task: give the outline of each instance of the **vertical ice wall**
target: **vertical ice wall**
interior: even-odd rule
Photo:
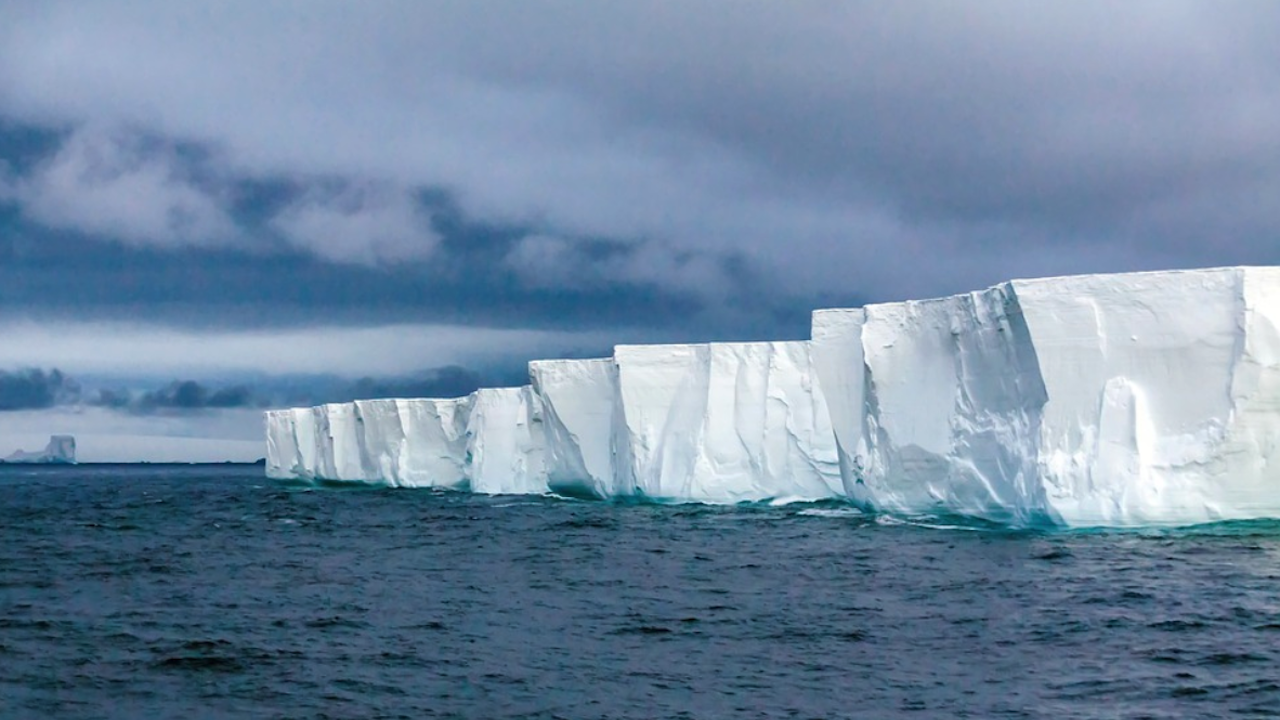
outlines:
[[[467,428],[473,402],[473,396],[453,399],[399,399],[393,401],[404,440],[399,454],[397,484],[412,487],[436,487],[459,490],[469,489],[471,484],[468,474],[468,442]]]
[[[603,497],[634,494],[653,498],[712,502],[845,496],[864,506],[899,512],[956,512],[1020,524],[1046,517],[1071,525],[1178,523],[1270,516],[1280,512],[1280,268],[1225,269],[1012,281],[983,291],[939,299],[815,312],[812,343],[756,343],[619,347],[613,360],[537,361],[530,366],[533,387],[484,390],[464,399],[365,401],[267,413],[268,474],[458,488],[490,493],[558,492]]]
[[[1279,277],[1275,268],[1228,268],[1224,269],[1054,278],[1016,282],[1049,395],[1039,452],[1042,475],[1051,503],[1066,523],[1099,525],[1200,522],[1257,515],[1280,491],[1280,475],[1266,466],[1280,459],[1274,445],[1280,441],[1274,409],[1280,398],[1276,384],[1275,329],[1280,310],[1275,294]]]
[[[875,502],[864,483],[869,444],[865,402],[867,376],[861,335],[867,318],[864,308],[842,309],[818,310],[813,313],[811,351],[814,373],[827,406],[837,447],[838,464],[844,495],[863,505],[872,506]]]
[[[405,442],[405,437],[400,419],[397,401],[393,399],[372,400],[356,400],[353,404],[358,430],[357,437],[361,467],[361,479],[369,481],[380,481],[390,485],[402,485],[401,465]]]
[[[467,428],[468,445],[467,450],[470,489],[474,492],[488,494],[542,494],[548,490],[543,454],[543,429],[540,409],[529,386],[515,388],[480,389],[475,392]]]
[[[317,455],[318,448],[314,408],[295,408],[291,410],[293,417],[293,426],[298,456],[295,465],[295,475],[300,478],[307,479],[316,478],[319,465]]]
[[[535,361],[528,364],[533,391],[540,404],[545,434],[545,457],[548,487],[554,492],[566,495],[608,498],[617,495],[614,442],[615,422],[618,416],[618,373],[612,358],[604,359]]]
[[[1276,517],[1280,509],[1280,268],[1242,268],[1241,281],[1244,340],[1237,344],[1238,352],[1230,389],[1232,406],[1230,430],[1217,454],[1221,461],[1212,470],[1214,488],[1219,494],[1219,504],[1215,509],[1219,514],[1237,517]]]
[[[615,426],[616,492],[656,498],[716,502],[735,502],[782,498],[815,499],[836,496],[839,491],[838,461],[826,404],[813,383],[808,342],[716,343],[705,345],[619,346],[615,350],[618,377],[620,418]]]
[[[464,489],[469,488],[467,426],[472,399],[395,399],[359,401],[266,412],[268,445],[267,472],[269,477],[374,482],[400,486]]]
[[[280,479],[297,477],[299,457],[295,434],[292,409],[266,411],[265,415],[266,435],[266,471],[267,477]]]
[[[326,455],[326,470],[329,474],[324,476],[349,481],[367,481],[377,479],[366,472],[362,449],[363,431],[361,418],[357,415],[354,403],[334,403],[321,406],[324,414],[329,435]]]
[[[940,510],[1025,522],[1039,514],[1070,525],[1121,525],[1194,522],[1268,516],[1280,503],[1280,268],[1231,268],[1210,270],[1053,278],[1005,283],[983,292],[943,299],[814,312],[814,360],[831,410],[847,495],[872,507],[908,512]]]
[[[815,312],[813,329],[815,364],[828,401],[839,446],[844,494],[861,504],[883,510],[911,512],[944,510],[1005,521],[1026,522],[1045,513],[1044,495],[1036,476],[1036,446],[1046,394],[1036,367],[1036,357],[1013,288],[1005,284],[985,291],[935,300],[872,305],[860,310]]]

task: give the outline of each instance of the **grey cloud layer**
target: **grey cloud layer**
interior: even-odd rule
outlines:
[[[80,387],[76,382],[57,369],[48,371],[34,368],[12,371],[0,371],[0,411],[43,409],[66,403],[78,401],[80,395]]]
[[[591,301],[591,293],[623,285],[616,312],[640,316],[665,302],[770,317],[829,300],[937,295],[1020,275],[1280,261],[1280,124],[1280,12],[1270,2],[1162,2],[1031,4],[1017,2],[951,3],[646,3],[480,2],[439,7],[407,2],[376,5],[224,3],[199,9],[170,3],[15,3],[0,11],[0,112],[22,123],[72,129],[55,153],[0,185],[28,222],[141,245],[248,247],[276,243],[336,265],[360,265],[389,274],[416,263],[432,278],[474,276],[487,297],[504,296],[488,319],[531,304],[547,315]],[[442,192],[469,221],[517,231],[495,246],[473,232],[477,250],[453,246],[440,218],[412,198]],[[203,165],[222,185],[182,174],[182,156],[162,146],[140,155],[110,150],[118,127],[201,149]],[[302,189],[248,224],[225,188],[280,178]]]
[[[203,382],[191,379],[170,381],[157,386],[152,382],[139,389],[127,389],[118,383],[101,387],[86,387],[60,369],[26,369],[14,371],[0,371],[0,412],[46,410],[58,407],[102,408],[133,415],[163,414],[175,416],[225,410],[250,409],[393,397],[462,397],[483,386],[518,385],[528,381],[523,368],[489,369],[483,372],[454,365],[448,365],[403,375],[352,379],[333,376],[291,376],[259,377],[253,382]]]

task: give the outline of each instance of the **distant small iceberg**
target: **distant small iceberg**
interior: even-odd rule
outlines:
[[[36,452],[28,452],[19,450],[0,460],[4,463],[44,464],[76,464],[76,441],[73,435],[53,435],[44,450]]]

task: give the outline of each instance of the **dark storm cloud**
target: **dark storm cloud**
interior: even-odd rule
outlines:
[[[226,247],[188,247],[177,253],[168,247],[106,242],[90,233],[46,228],[13,210],[0,212],[0,307],[12,312],[92,320],[144,316],[151,320],[189,324],[264,327],[316,323],[450,322],[492,327],[575,328],[680,326],[686,335],[701,331],[716,337],[755,332],[768,336],[770,328],[750,317],[725,326],[729,314],[696,289],[665,286],[631,269],[638,254],[669,265],[673,275],[690,266],[729,285],[740,280],[727,270],[734,262],[703,253],[657,247],[656,243],[558,239],[555,256],[527,252],[540,237],[529,226],[478,222],[468,218],[446,193],[424,191],[415,195],[416,210],[429,218],[437,244],[429,262],[402,261],[393,263],[335,262],[279,237],[272,224],[282,211],[312,193],[334,198],[359,192],[330,177],[307,185],[287,180],[224,180],[220,190],[243,238],[253,238],[253,247],[241,241]]]
[[[479,369],[451,365],[428,369],[406,375],[368,376],[355,379],[332,376],[282,376],[258,377],[252,382],[203,382],[191,379],[175,380],[144,390],[105,387],[84,393],[84,404],[135,415],[183,415],[207,411],[309,405],[367,399],[419,397],[463,397],[480,387],[509,386],[527,383],[527,368],[513,364]],[[56,370],[49,373],[28,370],[20,375],[0,375],[0,409],[33,409],[80,402],[80,385]],[[109,384],[110,380],[97,380]]]
[[[0,176],[0,296],[6,307],[235,323],[367,322],[370,318],[425,319],[507,327],[644,327],[682,337],[802,336],[809,307],[954,292],[1013,276],[1280,261],[1280,123],[1280,10],[1271,2],[888,3],[532,3],[520,1],[448,5],[311,3],[305,16],[288,4],[228,3],[198,11],[169,3],[11,3],[0,12],[0,151],[8,166]]]
[[[0,371],[0,411],[43,409],[78,400],[80,393],[80,385],[57,369],[46,370],[40,369],[23,369],[14,371]]]
[[[189,410],[206,409],[220,409],[250,407],[256,405],[251,388],[241,385],[212,389],[192,380],[174,382],[162,389],[145,393],[132,404],[141,410],[166,409]]]
[[[220,385],[216,387],[193,380],[174,380],[158,388],[140,391],[106,387],[85,394],[84,404],[95,407],[142,415],[163,413],[168,414],[212,410],[253,408],[264,407],[270,404],[270,399],[259,395],[255,389],[245,384]]]
[[[431,398],[447,398],[464,396],[481,387],[482,380],[479,373],[456,366],[447,366],[418,377],[406,378],[376,379],[369,377],[358,380],[347,393],[350,399],[402,398],[426,397]]]

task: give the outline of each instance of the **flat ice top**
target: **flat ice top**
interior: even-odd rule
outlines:
[[[1142,281],[1181,276],[1208,276],[1249,270],[1268,271],[1276,270],[1277,266],[1236,265],[1219,267],[1126,272],[1046,276],[1010,279],[976,290],[927,298],[915,298],[866,304],[859,306],[836,306],[813,309],[812,315],[829,314],[826,320],[833,320],[841,315],[861,312],[874,307],[940,302],[953,298],[982,292],[1010,284],[1016,285],[1060,284],[1064,282],[1085,283],[1095,280],[1112,283],[1128,281]]]

